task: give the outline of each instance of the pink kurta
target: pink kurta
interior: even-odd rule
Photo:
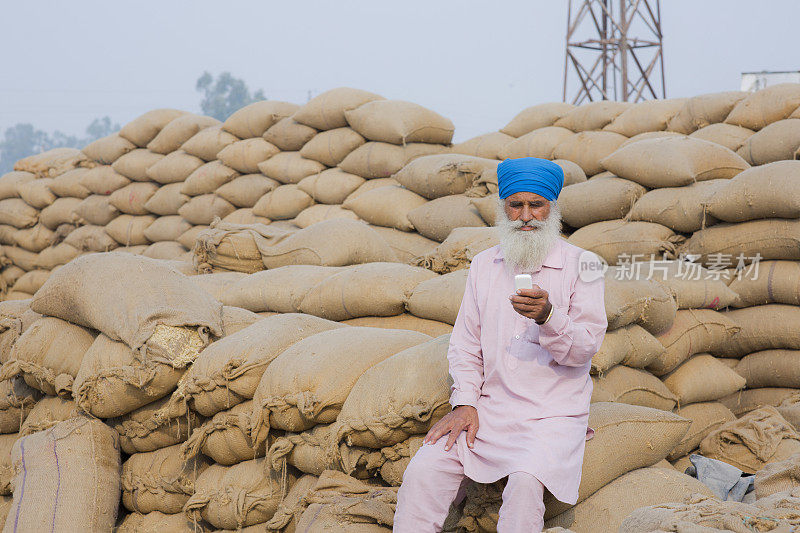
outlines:
[[[470,405],[478,409],[479,427],[472,451],[466,445],[466,432],[459,435],[457,450],[467,476],[480,483],[490,483],[519,470],[534,475],[559,500],[573,505],[577,500],[586,435],[592,384],[589,373],[591,359],[602,343],[607,325],[604,303],[604,278],[584,282],[579,276],[579,256],[583,250],[559,238],[539,268],[532,273],[533,283],[547,291],[554,308],[550,320],[541,326],[515,312],[509,299],[514,292],[514,275],[522,272],[509,270],[499,245],[481,252],[472,261],[462,304],[452,333],[448,355],[450,372],[454,381],[450,402],[453,406]]]

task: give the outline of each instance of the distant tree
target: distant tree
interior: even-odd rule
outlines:
[[[229,72],[223,72],[215,78],[207,71],[196,81],[196,90],[204,94],[200,105],[202,112],[219,120],[224,121],[235,111],[251,103],[267,99],[261,89],[251,95],[249,89],[243,80],[232,76]]]
[[[94,119],[86,129],[86,132],[89,142],[112,134],[120,129],[120,125],[117,123],[112,123],[110,117],[106,116],[98,119]]]

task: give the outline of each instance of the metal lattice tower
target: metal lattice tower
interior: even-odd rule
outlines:
[[[666,97],[664,76],[660,0],[569,0],[563,92],[563,100],[578,104],[588,101],[611,100],[638,102],[646,99]],[[568,90],[575,95],[568,98]]]

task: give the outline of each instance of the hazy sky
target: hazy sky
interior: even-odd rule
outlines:
[[[0,133],[17,122],[32,122],[36,128],[81,134],[92,118],[108,115],[121,124],[154,107],[174,107],[198,112],[200,98],[193,85],[205,69],[215,74],[226,70],[245,80],[251,89],[263,88],[268,98],[304,103],[309,96],[342,85],[367,89],[391,98],[409,100],[431,108],[454,120],[457,141],[500,128],[521,109],[532,104],[561,99],[567,0],[502,0],[493,2],[468,0],[341,1],[171,0],[130,2],[5,0],[0,8],[0,66]],[[742,70],[800,70],[800,33],[797,26],[800,4],[797,0],[663,0],[662,9],[667,97],[738,89]]]

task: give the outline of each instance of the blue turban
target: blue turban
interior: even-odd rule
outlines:
[[[501,162],[497,168],[498,185],[500,198],[504,199],[517,192],[529,192],[537,194],[551,201],[556,200],[562,188],[564,180],[564,173],[562,168],[557,164],[551,161],[539,158],[527,157],[528,158],[508,159]]]

